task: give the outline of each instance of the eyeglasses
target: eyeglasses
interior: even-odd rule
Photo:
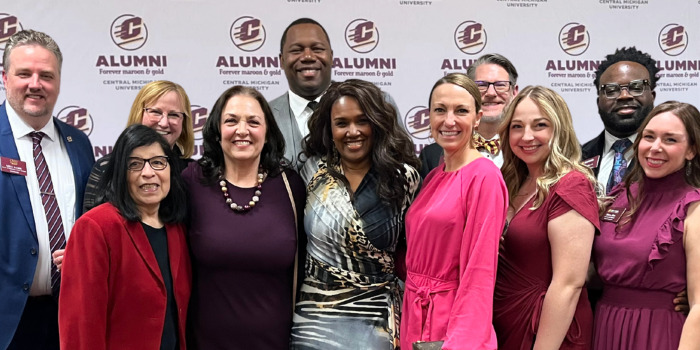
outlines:
[[[602,84],[600,87],[600,93],[604,93],[606,98],[610,99],[614,99],[619,97],[623,88],[627,90],[630,95],[635,97],[643,94],[647,86],[649,86],[649,80],[644,79],[630,81],[628,84],[622,84],[622,85],[615,83]]]
[[[168,165],[168,156],[156,156],[149,159],[145,159],[138,157],[128,157],[127,169],[131,171],[141,171],[144,167],[147,161],[149,163],[151,168],[155,170],[161,170],[165,169]]]
[[[476,84],[480,92],[483,93],[487,92],[490,86],[493,85],[496,92],[503,93],[510,91],[511,81],[496,81],[492,82],[484,81],[475,81]]]
[[[154,120],[160,121],[166,113],[158,109],[150,108],[143,108],[143,110],[147,112],[148,117]],[[183,118],[187,115],[183,112],[170,112],[166,114],[169,121],[177,121]]]

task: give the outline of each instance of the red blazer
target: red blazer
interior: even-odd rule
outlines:
[[[113,205],[106,203],[95,208],[85,214],[75,223],[68,242],[62,270],[62,282],[59,301],[59,327],[61,348],[74,350],[85,349],[159,349],[165,320],[166,306],[166,289],[153,251],[140,222],[128,221],[122,217]],[[180,349],[186,349],[185,330],[187,310],[191,289],[191,266],[183,225],[166,225],[169,257],[175,300],[177,306]]]

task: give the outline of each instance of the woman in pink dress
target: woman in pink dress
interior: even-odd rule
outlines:
[[[500,257],[494,299],[494,323],[500,349],[590,349],[592,326],[592,313],[584,287],[595,230],[599,225],[599,207],[595,189],[596,181],[590,169],[580,163],[581,151],[575,135],[569,110],[564,100],[552,90],[539,86],[530,86],[521,91],[506,110],[500,136],[511,147],[504,147],[504,163],[501,169],[509,192],[511,205],[508,210],[509,225],[505,234]]]
[[[492,303],[497,264],[498,242],[503,229],[507,204],[507,195],[505,185],[496,166],[476,150],[472,140],[472,135],[481,117],[481,97],[477,86],[465,74],[455,73],[441,78],[432,89],[429,102],[431,135],[444,150],[444,164],[432,170],[425,179],[422,190],[409,209],[406,218],[407,251],[406,260],[407,275],[401,324],[401,348],[410,350],[415,341],[445,341],[441,349],[496,349],[496,339],[492,324]]]
[[[603,295],[596,308],[594,338],[595,349],[649,349],[658,350],[699,348],[700,340],[700,308],[696,306],[700,298],[700,189],[700,161],[696,155],[700,152],[700,113],[693,105],[671,101],[655,107],[643,122],[633,146],[637,162],[624,179],[624,184],[613,189],[610,194],[614,199],[602,219],[600,236],[596,237],[594,245],[594,261],[603,284]],[[673,298],[687,286],[690,311],[687,317],[673,309]]]

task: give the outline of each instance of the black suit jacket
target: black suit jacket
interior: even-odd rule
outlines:
[[[599,160],[598,165],[594,168],[592,168],[596,177],[598,176],[600,166],[602,159],[603,149],[605,145],[605,132],[603,131],[600,135],[586,143],[582,147],[582,162],[597,155],[601,157]],[[628,172],[636,163],[636,155],[633,155],[627,168]]]
[[[432,169],[436,168],[441,162],[440,161],[443,155],[443,150],[437,143],[433,143],[424,147],[421,151],[419,158],[421,162],[421,166],[419,170],[420,175],[424,179]]]
[[[582,160],[586,160],[599,155],[602,159],[603,149],[605,144],[605,136],[604,131],[596,137],[586,143],[582,147]],[[599,159],[599,163],[596,167],[592,168],[595,176],[597,177],[599,171],[601,159]]]

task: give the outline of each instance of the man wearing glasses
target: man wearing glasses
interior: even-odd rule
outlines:
[[[654,89],[658,79],[657,74],[659,70],[656,66],[656,61],[648,54],[638,51],[635,47],[616,49],[614,54],[608,55],[605,60],[601,62],[595,73],[594,83],[598,91],[597,101],[599,113],[605,128],[602,133],[582,146],[584,164],[592,168],[600,184],[605,187],[605,192],[609,193],[612,188],[621,181],[633,156],[631,146],[636,137],[636,131],[644,119],[654,106],[655,93]]]
[[[477,85],[481,93],[483,114],[477,131],[474,135],[474,139],[477,149],[486,157],[492,160],[499,168],[502,164],[503,160],[498,132],[499,125],[502,120],[504,109],[518,92],[517,78],[518,74],[516,69],[507,58],[499,54],[487,54],[478,58],[467,70],[467,74]],[[443,150],[436,142],[423,148],[420,155],[421,165],[420,173],[423,178],[434,168],[442,162]]]

